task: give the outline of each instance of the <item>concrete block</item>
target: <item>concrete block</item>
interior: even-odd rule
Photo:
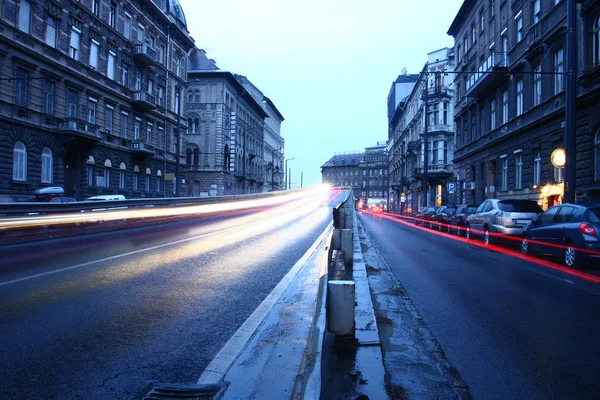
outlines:
[[[353,259],[353,229],[341,229],[341,249],[344,253],[344,258],[345,262],[351,262]]]
[[[354,336],[355,320],[354,322],[355,306],[355,285],[353,281],[340,280],[328,281],[327,310],[328,331],[340,336]]]
[[[332,241],[332,249],[335,250],[341,250],[341,229],[335,229],[333,230]]]

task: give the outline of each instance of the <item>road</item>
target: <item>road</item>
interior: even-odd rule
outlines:
[[[541,263],[525,260],[500,249],[495,251],[443,234],[386,216],[360,214],[360,220],[429,328],[440,344],[449,360],[469,386],[471,395],[476,399],[597,399],[600,392],[600,339],[600,285],[595,281]]]
[[[155,383],[196,383],[204,369],[218,351],[332,221],[331,207],[344,200],[339,190],[324,201],[320,199],[301,200],[281,206],[231,213],[164,225],[0,248],[0,377],[0,392],[3,398],[36,399],[139,399]]]

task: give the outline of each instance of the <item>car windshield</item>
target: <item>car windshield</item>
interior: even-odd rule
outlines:
[[[498,202],[498,207],[501,211],[508,212],[538,213],[544,212],[541,208],[535,201],[525,200],[503,200]]]
[[[588,211],[589,211],[588,216],[590,222],[595,223],[600,223],[600,207],[595,207],[593,208],[589,208]]]
[[[474,213],[475,212],[477,208],[476,206],[471,206],[473,207],[468,207],[467,209],[467,213],[470,214]]]
[[[456,208],[451,207],[447,207],[449,208],[446,208],[444,212],[448,214],[450,213],[454,213],[456,210]]]

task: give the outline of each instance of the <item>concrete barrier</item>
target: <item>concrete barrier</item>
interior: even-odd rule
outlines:
[[[355,285],[353,281],[342,280],[328,281],[327,314],[330,316],[328,321],[328,331],[333,333],[337,336],[354,336],[355,321],[354,317],[355,291]]]

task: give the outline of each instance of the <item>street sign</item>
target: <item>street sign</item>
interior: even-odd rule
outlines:
[[[456,188],[456,183],[452,182],[449,182],[447,185],[448,192],[452,193],[455,192]]]

